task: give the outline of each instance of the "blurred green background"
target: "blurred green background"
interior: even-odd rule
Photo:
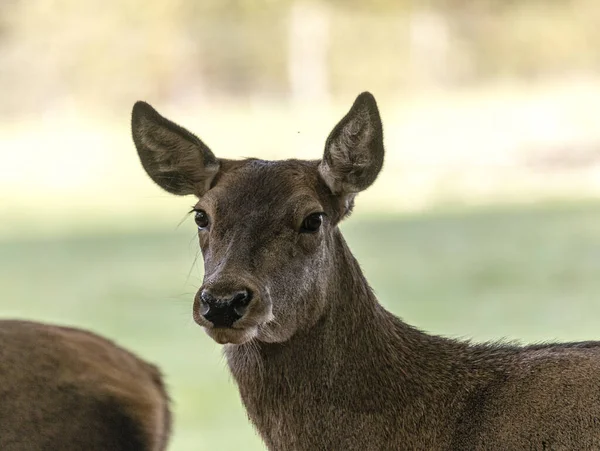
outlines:
[[[130,139],[129,116],[134,101],[146,99],[165,115],[196,132],[220,157],[318,158],[327,135],[363,89],[375,93],[383,118],[387,151],[385,169],[375,185],[357,198],[356,213],[341,226],[382,303],[408,322],[432,333],[478,340],[515,339],[529,341],[600,339],[600,91],[600,5],[596,0],[356,1],[142,1],[6,0],[0,3],[0,255],[1,317],[29,318],[85,327],[112,338],[162,367],[172,394],[175,423],[172,451],[264,449],[246,417],[218,347],[191,321],[192,298],[203,277],[193,220],[185,215],[194,200],[166,195],[145,176]]]

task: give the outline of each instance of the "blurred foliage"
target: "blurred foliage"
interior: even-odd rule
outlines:
[[[356,0],[311,1],[307,0],[176,0],[147,3],[137,0],[106,2],[99,0],[3,0],[0,9],[0,114],[12,116],[67,106],[119,109],[141,94],[166,102],[185,103],[208,97],[244,101],[259,97],[286,102],[294,88],[290,84],[290,41],[305,38],[289,34],[294,5],[304,5],[323,18],[328,30],[321,44],[326,51],[325,84],[333,98],[352,97],[359,90],[370,88],[385,96],[396,96],[419,89],[442,88],[506,78],[532,78],[599,71],[600,55],[594,47],[600,40],[600,6],[596,0],[433,0],[420,2],[381,0],[367,2]],[[312,22],[306,21],[306,33],[311,33]]]

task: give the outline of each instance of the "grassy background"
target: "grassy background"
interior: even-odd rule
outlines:
[[[573,203],[435,211],[413,215],[374,216],[357,213],[343,225],[345,235],[382,303],[405,320],[433,333],[483,340],[505,338],[529,341],[599,339],[600,333],[600,202]],[[15,238],[0,241],[0,284],[3,288],[0,316],[29,318],[87,327],[117,340],[163,368],[174,399],[175,428],[171,451],[264,449],[246,418],[218,347],[192,322],[191,299],[201,279],[201,263],[193,264],[198,249],[191,217],[180,227],[142,223],[125,231],[70,234],[63,237]]]

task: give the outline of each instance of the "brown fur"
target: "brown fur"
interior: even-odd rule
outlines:
[[[600,450],[600,342],[537,345],[524,347],[505,344],[476,344],[425,334],[385,310],[378,302],[344,240],[337,224],[351,211],[356,193],[368,187],[376,178],[383,164],[383,136],[377,107],[371,94],[363,93],[327,140],[323,161],[220,160],[220,171],[210,177],[210,190],[204,191],[205,179],[197,186],[198,205],[210,218],[210,226],[198,231],[206,269],[202,288],[222,298],[243,288],[254,293],[246,313],[229,328],[216,328],[203,315],[203,298],[195,296],[193,317],[218,343],[224,343],[227,360],[250,418],[270,450]],[[139,144],[150,128],[172,127],[162,120],[139,130],[135,125],[150,107],[135,105],[133,134]],[[301,223],[309,213],[325,212],[323,224],[316,233],[301,233]],[[150,149],[137,145],[142,159],[166,158],[174,149],[153,144]],[[177,177],[194,172],[196,168],[181,167]]]
[[[159,370],[109,341],[92,333],[81,330],[32,322],[2,320],[0,326],[0,450],[5,451],[165,451],[171,424],[168,399]]]

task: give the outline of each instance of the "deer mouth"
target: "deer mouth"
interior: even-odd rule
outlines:
[[[242,344],[249,341],[254,338],[255,338],[258,333],[258,327],[253,326],[251,327],[240,328],[226,327],[204,327],[206,333],[215,341],[220,344]]]
[[[203,328],[208,335],[215,341],[220,344],[242,344],[256,337],[258,333],[258,325],[256,319],[246,317],[239,320],[230,326],[217,326],[203,317],[198,308],[194,308],[193,313],[193,318],[196,323]]]

